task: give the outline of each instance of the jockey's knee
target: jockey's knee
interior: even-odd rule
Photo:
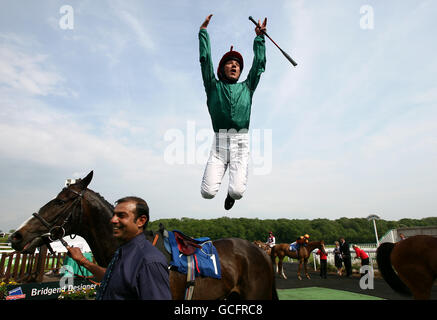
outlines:
[[[246,188],[245,186],[240,186],[242,187],[229,187],[228,193],[234,200],[238,200],[242,198]]]
[[[205,188],[202,186],[201,190],[201,194],[204,199],[210,199],[214,198],[217,192],[218,191],[209,190]]]

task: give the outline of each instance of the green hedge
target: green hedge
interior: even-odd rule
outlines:
[[[375,243],[375,238],[374,231],[372,222],[364,218],[340,218],[335,220],[323,219],[317,219],[311,220],[303,219],[266,219],[230,218],[226,217],[215,219],[193,219],[184,217],[180,219],[163,219],[151,221],[148,228],[154,230],[158,229],[160,223],[163,223],[167,230],[172,230],[177,229],[190,236],[195,237],[201,237],[205,236],[215,239],[229,237],[236,237],[246,239],[250,241],[259,240],[266,241],[269,231],[273,232],[276,238],[276,243],[289,243],[294,241],[298,236],[308,233],[313,240],[325,240],[326,243],[332,243],[340,237],[344,237],[351,243]],[[396,221],[376,220],[379,237],[391,229],[403,227],[426,226],[437,226],[437,217],[432,217],[421,219],[403,219]]]

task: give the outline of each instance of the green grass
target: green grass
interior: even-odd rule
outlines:
[[[382,298],[340,290],[335,290],[326,288],[318,287],[306,287],[308,288],[286,289],[277,289],[278,295],[280,300],[383,300]]]

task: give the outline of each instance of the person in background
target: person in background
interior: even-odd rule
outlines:
[[[361,259],[361,266],[368,265],[369,265],[369,257],[367,253],[356,245],[354,243],[352,246],[355,251],[356,255],[356,257]]]
[[[303,236],[298,237],[296,241],[290,244],[289,249],[291,251],[296,251],[297,253],[297,257],[299,260],[299,250],[301,246],[305,246],[308,244],[310,236],[307,234],[306,234]]]
[[[337,273],[341,278],[342,274],[343,266],[343,262],[342,255],[340,249],[340,243],[337,241],[335,241],[335,248],[333,252],[334,254],[334,258],[335,266],[337,269]]]
[[[274,247],[275,245],[275,238],[271,230],[269,233],[269,234],[266,244],[268,244],[270,248]]]
[[[310,238],[309,234],[305,234],[303,237],[305,241],[305,247],[309,242],[309,238]]]
[[[361,259],[361,266],[369,265],[369,257],[367,253],[356,245],[354,243],[352,246],[355,251],[356,255],[356,257]],[[362,274],[360,269],[361,278],[364,274],[363,273]],[[367,272],[367,270],[364,271]]]
[[[399,234],[400,241],[402,241],[406,239],[406,236],[402,233]]]
[[[340,247],[340,251],[342,255],[342,257],[346,272],[346,277],[350,277],[352,274],[351,254],[349,244],[346,242],[344,237],[342,237],[339,239]]]
[[[327,279],[327,254],[322,251],[320,249],[315,253],[320,256],[320,277],[324,279]]]

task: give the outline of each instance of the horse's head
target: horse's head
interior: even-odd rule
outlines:
[[[72,225],[71,221],[75,218],[75,215],[80,214],[81,208],[81,199],[84,193],[92,179],[93,175],[93,170],[84,178],[73,184],[68,185],[62,189],[60,193],[53,199],[40,208],[38,212],[33,214],[33,216],[23,223],[15,232],[11,234],[8,240],[11,244],[13,249],[25,253],[30,253],[34,252],[35,248],[47,243],[60,239],[64,236],[72,233]]]
[[[253,241],[254,244],[260,248],[263,248],[262,243],[261,241],[257,240]]]
[[[300,250],[307,250],[308,254],[310,254],[315,248],[319,249],[325,254],[326,254],[325,245],[324,239],[320,241],[313,241],[309,242],[307,246],[302,246],[301,245]]]

